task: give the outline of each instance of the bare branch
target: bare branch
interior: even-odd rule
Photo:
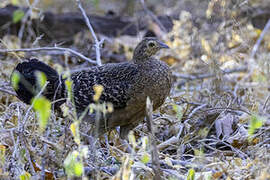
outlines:
[[[81,4],[81,1],[80,0],[76,0],[76,2],[85,20],[86,24],[88,27],[91,33],[93,38],[94,38],[95,43],[96,57],[97,65],[100,66],[102,65],[100,55],[100,46],[103,42],[103,40],[100,41],[98,40],[93,28],[90,22],[89,18],[86,13]]]
[[[270,26],[270,19],[269,19],[262,32],[260,35],[259,39],[256,41],[256,43],[253,48],[250,56],[251,59],[254,59],[254,57],[258,49],[260,44],[268,30],[269,30]]]
[[[35,0],[32,4],[28,1],[30,0],[27,0],[27,4],[29,5],[29,9],[28,10],[25,14],[22,20],[22,24],[20,29],[18,35],[20,42],[21,44],[21,42],[25,28],[26,23],[28,18],[31,16],[33,7],[37,5],[39,1],[40,0]]]
[[[56,47],[43,47],[39,48],[32,48],[16,49],[0,49],[0,53],[17,52],[26,52],[43,51],[65,51],[70,53],[76,56],[93,64],[97,64],[97,62],[85,56],[80,53],[68,48]]]
[[[217,75],[214,73],[209,73],[205,74],[193,75],[180,74],[180,73],[173,72],[173,75],[180,78],[188,80],[204,79],[207,78],[214,77]],[[227,69],[220,72],[224,75],[225,74],[228,74],[240,72],[245,72],[247,71],[247,67],[242,67],[238,68],[232,69]]]

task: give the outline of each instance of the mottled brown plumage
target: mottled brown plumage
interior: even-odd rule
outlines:
[[[161,106],[166,98],[169,94],[172,85],[171,72],[169,67],[165,63],[154,58],[153,55],[162,48],[168,48],[168,46],[155,38],[146,38],[137,45],[134,51],[133,59],[128,62],[107,64],[100,66],[91,67],[87,70],[74,73],[70,76],[73,82],[73,87],[72,87],[76,109],[79,115],[80,115],[90,103],[95,103],[93,99],[94,93],[93,86],[98,84],[103,86],[104,90],[99,100],[100,103],[105,102],[113,104],[114,110],[113,112],[101,117],[99,125],[99,133],[100,135],[120,125],[120,133],[121,137],[125,137],[131,129],[138,125],[138,123],[142,121],[146,113],[146,99],[148,95],[153,102],[153,108],[156,109]],[[33,72],[38,70],[44,72],[47,76],[50,88],[46,90],[44,95],[51,100],[53,99],[51,94],[56,94],[53,98],[58,99],[66,97],[65,87],[63,85],[63,78],[57,76],[55,71],[53,69],[41,62],[36,60],[33,60],[19,64],[15,69],[20,72],[23,76],[33,87],[31,87],[35,93],[30,93],[20,81],[19,87],[16,91],[20,99],[29,104],[30,100],[37,91],[35,87],[36,80]],[[92,123],[95,123],[95,114],[87,115],[83,118]]]

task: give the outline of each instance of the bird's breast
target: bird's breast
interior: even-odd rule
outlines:
[[[156,60],[155,62],[148,65],[142,68],[138,80],[138,86],[140,86],[139,91],[140,89],[143,94],[145,99],[148,95],[153,102],[154,109],[155,109],[162,105],[164,102],[167,96],[169,95],[172,83],[171,71],[169,67],[164,63]]]

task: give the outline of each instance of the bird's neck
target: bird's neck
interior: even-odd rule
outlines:
[[[133,57],[133,62],[137,64],[141,64],[146,62],[147,61],[151,58],[151,56],[145,55],[138,55],[134,54]]]

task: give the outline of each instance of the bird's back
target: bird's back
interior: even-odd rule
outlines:
[[[108,64],[98,67],[99,66],[92,67],[87,70],[79,72],[74,73],[71,77],[73,82],[73,91],[76,109],[79,111],[83,111],[90,103],[94,103],[93,97],[95,93],[93,88],[95,85],[99,85],[103,86],[103,91],[100,97],[99,102],[108,102],[112,103],[115,109],[124,108],[130,97],[129,94],[132,89],[135,82],[135,78],[139,71],[137,65],[127,62],[125,63],[114,63]]]

